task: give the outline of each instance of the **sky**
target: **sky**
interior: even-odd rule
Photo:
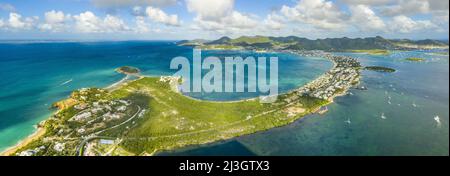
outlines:
[[[396,39],[404,38],[413,39],[443,39],[448,40],[449,26],[449,0],[443,0],[0,0],[0,40],[18,40],[35,39],[58,40],[70,39],[75,40],[158,40],[206,39],[216,39],[223,36],[233,37],[262,35],[267,36],[298,36],[312,39],[323,38],[348,37],[353,38],[379,36]]]

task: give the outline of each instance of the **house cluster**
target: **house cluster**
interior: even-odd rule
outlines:
[[[53,147],[54,150],[60,152],[62,152],[65,148],[65,143],[56,142],[54,146]]]
[[[45,146],[41,146],[36,148],[23,151],[15,155],[20,156],[32,156],[41,151],[46,149],[46,147]]]
[[[351,87],[355,84],[359,82],[359,74],[360,63],[355,59],[350,57],[344,56],[336,56],[325,54],[320,57],[325,57],[329,59],[334,62],[334,67],[329,71],[317,79],[297,90],[298,95],[305,95],[326,100],[332,99],[335,95],[345,91]]]
[[[325,52],[321,50],[286,50],[287,52],[296,54],[307,57],[326,57],[331,56],[330,54]]]
[[[100,128],[104,126],[104,122],[121,119],[126,116],[126,111],[130,108],[131,102],[127,100],[119,100],[105,101],[99,100],[101,101],[96,101],[92,103],[81,103],[73,107],[80,112],[75,115],[68,120],[71,122],[77,122],[86,124],[76,130],[77,134],[84,135],[88,131],[92,131],[95,129]],[[89,130],[88,126],[92,126]]]
[[[115,100],[111,101],[98,101],[91,103],[93,104],[83,103],[79,104],[73,107],[76,109],[81,111],[74,116],[68,121],[87,122],[85,121],[91,120],[96,117],[102,117],[103,120],[106,121],[114,119],[119,119],[125,115],[124,113],[128,108],[131,103],[129,102],[131,101],[121,100]]]
[[[159,81],[161,82],[168,83],[172,83],[170,84],[174,83],[178,83],[178,82],[181,77],[177,76],[161,76]]]
[[[82,102],[86,102],[98,100],[105,96],[106,92],[107,94],[106,90],[102,89],[94,88],[83,88],[79,90],[78,90],[73,93],[72,93],[71,97]]]

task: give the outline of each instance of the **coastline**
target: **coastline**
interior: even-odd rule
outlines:
[[[25,138],[21,140],[15,145],[8,148],[3,151],[1,151],[0,156],[9,156],[13,154],[23,147],[34,141],[38,139],[46,133],[46,129],[43,127],[38,127],[34,132]],[[41,123],[45,122],[45,120],[43,121],[41,121]]]
[[[46,133],[46,129],[43,127],[38,127],[35,132],[31,134],[27,137],[20,141],[15,145],[10,147],[5,150],[0,152],[0,156],[8,156],[13,154],[30,143],[38,139]],[[133,77],[130,74],[120,73],[125,75],[125,77],[118,81],[113,83],[110,85],[105,87],[106,90],[111,91],[121,87],[121,86],[125,85],[130,81],[135,81],[129,78]],[[186,97],[198,101],[204,101],[218,103],[228,103],[248,101],[257,99],[258,97],[244,99],[240,100],[230,101],[211,101],[198,99],[184,95]],[[328,99],[329,102],[322,106],[326,106],[333,103],[334,98],[341,96],[346,95],[348,88],[339,93],[334,95]],[[302,88],[302,87],[306,86],[310,83],[325,76],[327,72],[324,73],[308,83],[295,89],[286,92],[282,94],[290,93]],[[316,113],[320,110],[321,107],[317,107],[319,108],[314,109],[309,113],[296,118],[294,121],[301,119],[306,116]],[[137,80],[147,77],[153,77],[151,76],[142,75],[132,75],[137,77],[136,81]],[[159,152],[160,152],[165,150],[161,150],[156,149],[152,153],[148,154],[149,156],[153,156]],[[208,141],[198,144],[194,144],[196,145],[209,144],[207,143],[218,142],[216,141]],[[333,64],[331,70],[337,67],[337,63],[331,60]],[[38,124],[43,124],[47,120],[43,120]],[[227,140],[232,138],[226,138],[218,141]],[[254,132],[246,135],[254,134],[258,132]],[[286,125],[278,126],[276,127],[281,127]],[[292,53],[295,54],[300,56],[300,54]],[[322,56],[318,56],[320,57],[327,58]],[[59,111],[53,114],[57,114],[60,110]],[[360,82],[358,80],[358,85]],[[270,129],[266,129],[265,131]]]
[[[167,149],[155,149],[153,152],[149,153],[138,154],[137,157],[142,155],[147,156],[156,156],[158,153],[170,151],[174,149],[190,146],[199,146],[223,141],[230,140],[234,138],[239,137],[250,135],[270,130],[274,128],[280,128],[286,126],[295,122],[303,119],[308,116],[315,114],[321,114],[320,112],[321,108],[329,105],[334,103],[335,98],[347,95],[351,87],[347,87],[340,92],[333,95],[327,99],[327,103],[313,109],[307,113],[296,117],[296,118],[289,123],[283,125],[277,126],[260,131],[256,131],[246,134],[232,137],[224,138],[214,141],[205,141],[200,143],[194,144],[183,145],[174,147]],[[316,81],[328,75],[328,71],[321,75],[304,85],[279,95],[291,93],[303,88]],[[206,101],[211,102],[226,103],[239,102],[257,99],[258,97],[240,100],[232,101],[214,101],[202,100],[190,97],[183,94],[184,96],[197,101]],[[329,71],[334,69],[339,66],[335,61],[324,56],[316,56],[321,57],[330,60],[333,64]],[[358,79],[356,83],[352,87],[360,84],[361,82],[360,78],[362,74],[358,74]],[[301,54],[295,53],[291,53],[296,55],[301,56]]]
[[[160,153],[167,152],[185,147],[194,146],[200,146],[210,144],[217,143],[230,140],[241,137],[251,135],[262,132],[265,132],[272,129],[277,128],[281,128],[291,124],[297,121],[299,121],[311,115],[319,113],[320,109],[324,106],[327,106],[333,103],[335,98],[347,95],[348,88],[347,90],[341,93],[337,94],[330,99],[328,103],[327,103],[322,106],[312,109],[309,113],[296,117],[292,122],[279,126],[275,126],[271,128],[259,131],[252,132],[247,134],[236,136],[227,138],[223,138],[219,140],[213,141],[208,141],[200,143],[194,144],[185,145],[174,147],[170,149],[156,149],[152,152],[150,153],[146,153],[135,155],[138,156],[156,156]],[[193,99],[196,100],[198,99]]]
[[[35,131],[26,137],[20,140],[14,145],[9,147],[2,151],[0,151],[0,156],[9,156],[16,152],[18,150],[44,135],[46,133],[46,129],[43,127],[37,127]],[[125,77],[118,81],[113,83],[110,85],[105,87],[105,89],[109,90],[113,90],[121,86],[126,83],[127,83],[131,76],[127,74],[123,74],[125,75]],[[44,124],[46,120],[50,118],[51,117],[49,117],[44,120],[41,121],[37,124]],[[138,80],[139,79],[146,76],[138,76]],[[52,114],[56,114],[61,111],[59,110],[54,113]]]

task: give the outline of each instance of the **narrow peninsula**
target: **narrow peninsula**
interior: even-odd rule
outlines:
[[[68,99],[60,102],[59,111],[40,125],[42,132],[32,140],[9,151],[7,155],[31,156],[36,155],[52,156],[71,155],[91,156],[142,155],[153,155],[159,151],[169,150],[190,145],[204,144],[262,131],[289,124],[309,114],[317,112],[322,108],[333,101],[334,97],[345,94],[347,90],[359,83],[361,66],[357,60],[350,57],[325,54],[309,53],[328,59],[334,63],[333,68],[315,80],[299,88],[278,96],[277,102],[271,103],[261,103],[258,98],[239,101],[226,102],[203,101],[190,98],[178,92],[179,78],[170,76],[152,77],[141,76],[137,79],[125,82],[112,90],[96,88],[86,88],[74,91]],[[128,67],[120,67],[119,72],[136,74],[136,69]]]

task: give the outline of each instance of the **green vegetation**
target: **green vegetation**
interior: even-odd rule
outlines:
[[[311,40],[310,39],[293,36],[283,37],[252,36],[251,36],[244,36],[234,39],[227,37],[223,37],[217,40],[209,41],[202,40],[182,41],[178,42],[179,45],[188,46],[204,47],[209,46],[218,45],[223,46],[242,47],[246,49],[272,49],[279,50],[277,49],[294,50],[313,50],[336,51],[342,52],[347,51],[361,52],[378,55],[388,55],[390,50],[413,49],[429,49],[438,48],[443,49],[448,48],[448,43],[436,40],[420,40],[416,41],[410,40],[393,40],[385,39],[379,36],[366,38],[349,38],[345,37],[341,38],[331,38]]]
[[[268,37],[260,36],[251,37],[245,36],[243,36],[236,39],[230,41],[230,43],[234,44],[241,43],[253,44],[260,43],[269,43],[273,41]]]
[[[167,150],[188,145],[200,144],[212,142],[252,133],[288,124],[302,117],[315,111],[330,102],[324,100],[302,96],[292,93],[281,95],[275,103],[268,104],[260,103],[259,99],[254,99],[235,102],[215,102],[195,100],[172,90],[171,83],[155,77],[143,77],[143,78],[130,82],[111,92],[101,89],[92,88],[75,91],[70,98],[75,103],[61,110],[45,122],[43,126],[46,130],[45,134],[35,141],[18,150],[17,153],[30,151],[36,155],[76,155],[80,154],[111,155],[143,155],[152,154],[156,151]],[[105,109],[81,120],[74,118],[86,111],[91,111],[109,106],[111,110],[107,114],[117,113],[118,107],[123,106],[119,101],[126,101],[130,104],[123,112],[123,117],[113,120],[104,120]],[[114,140],[114,144],[99,144],[99,139]],[[58,146],[64,146],[64,150],[57,150]],[[93,136],[91,139],[83,136]]]
[[[150,109],[143,120],[137,127],[132,129],[123,140],[121,147],[133,153],[138,154],[151,153],[155,151],[166,150],[187,145],[207,143],[219,140],[228,139],[233,137],[252,133],[287,124],[313,111],[328,102],[323,100],[313,98],[305,97],[300,98],[298,102],[290,104],[284,101],[290,94],[284,95],[275,103],[269,104],[261,104],[258,99],[236,102],[213,102],[194,100],[171,90],[170,85],[160,81],[156,78],[145,78],[134,82],[111,94],[118,98],[126,96],[131,92],[139,91],[152,97],[149,102]],[[292,110],[297,110],[295,115],[287,116]]]
[[[199,46],[198,48],[206,50],[238,50],[242,49],[242,47],[230,45],[202,45],[204,46]]]
[[[418,58],[410,57],[412,58],[407,58],[404,60],[415,62],[422,62],[426,60],[422,58]]]
[[[367,70],[368,70],[380,72],[386,72],[391,73],[396,71],[395,69],[379,66],[368,66],[364,68]]]
[[[400,39],[402,40],[391,40],[391,43],[396,47],[402,48],[405,49],[448,49],[448,42],[436,40],[427,39],[423,40],[415,40],[417,41],[405,39]]]
[[[389,55],[390,53],[391,52],[387,50],[373,49],[371,50],[350,50],[350,52],[361,53],[365,53],[371,55]]]
[[[118,68],[116,71],[120,73],[127,74],[136,74],[140,73],[140,70],[137,68],[129,66],[125,66]]]

